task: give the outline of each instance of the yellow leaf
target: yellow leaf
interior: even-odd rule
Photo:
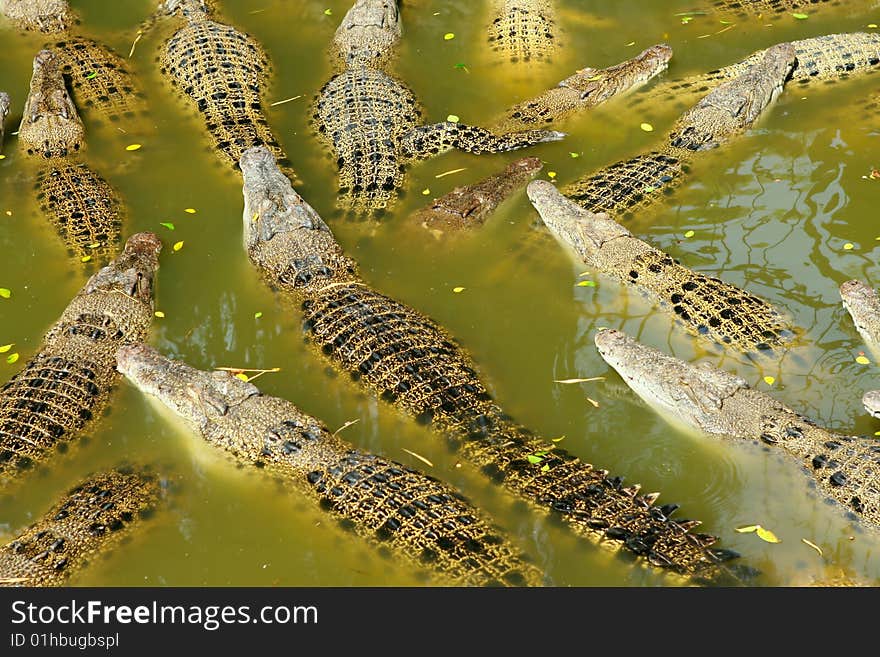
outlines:
[[[773,385],[775,382],[775,378],[771,376],[767,376],[763,377],[764,382],[768,385]]]
[[[0,288],[0,298],[10,299],[12,293],[10,292],[12,291],[7,288]]]
[[[459,118],[456,114],[451,114],[447,116],[447,121],[449,122],[458,123],[460,119]]]
[[[689,230],[685,232],[684,237],[686,238],[690,238],[694,236],[695,235],[695,231],[691,230]]]
[[[175,252],[178,251],[183,248],[184,244],[184,241],[179,241],[175,243],[174,242],[173,249]]]
[[[131,144],[127,146],[126,147],[126,151],[136,151],[143,147],[142,146],[141,144]]]
[[[445,34],[444,35],[444,40],[450,40],[454,39],[455,36],[454,33],[447,33]]]
[[[19,357],[19,353],[16,352],[11,354],[7,357],[7,363],[12,364],[13,364],[18,361]]]
[[[855,358],[856,362],[863,365],[867,365],[871,363],[870,362],[868,358],[864,356],[861,355]]]
[[[422,195],[430,195],[431,192],[429,188],[426,188],[421,191]]]
[[[773,532],[769,530],[764,528],[759,525],[756,530],[757,536],[766,542],[771,543],[779,543],[781,542]]]
[[[190,214],[194,214],[197,212],[196,209],[192,208],[185,208],[184,210],[185,212]]]
[[[243,381],[248,382],[249,378],[246,374],[242,373],[237,373],[239,374],[235,374],[235,378],[237,378]]]
[[[465,287],[459,286],[453,288],[453,292],[456,293],[460,293],[465,290]]]
[[[553,171],[547,171],[549,172],[547,174],[550,179],[554,178],[557,176],[557,172]]]
[[[163,318],[165,317],[165,313],[161,311],[156,311],[155,310],[154,315],[159,318]]]
[[[654,130],[653,126],[650,123],[644,122],[640,124],[640,127],[643,131],[650,132]]]
[[[848,242],[843,245],[843,249],[846,250],[851,250],[854,248],[854,244]]]
[[[5,353],[9,351],[14,344],[14,343],[9,344],[0,346],[0,353]]]
[[[758,529],[759,525],[751,525],[735,528],[735,531],[739,533],[750,533],[754,532]]]
[[[80,258],[81,262],[85,263],[90,261],[92,258],[92,256],[91,255],[87,255]]]

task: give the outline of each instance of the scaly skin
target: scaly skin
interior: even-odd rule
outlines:
[[[406,85],[390,76],[385,70],[393,57],[393,49],[400,36],[400,22],[396,2],[391,0],[356,0],[337,31],[332,47],[333,57],[341,70],[322,87],[314,101],[312,113],[313,127],[330,149],[339,169],[339,205],[358,214],[368,214],[385,209],[396,197],[404,183],[406,163],[417,158],[424,158],[455,148],[474,154],[503,152],[562,138],[562,133],[540,130],[495,134],[485,129],[449,121],[421,126],[422,112],[415,97]]]
[[[595,335],[595,342],[601,356],[647,404],[685,424],[710,434],[757,441],[783,451],[801,463],[810,474],[819,492],[843,507],[849,516],[875,528],[880,527],[880,446],[876,440],[843,435],[821,428],[770,396],[753,389],[742,379],[706,364],[694,366],[639,343],[619,330],[602,330]]]
[[[19,132],[19,142],[29,156],[37,160],[36,195],[42,210],[50,219],[72,255],[100,265],[104,264],[118,253],[123,220],[120,200],[115,191],[104,179],[75,157],[84,147],[84,128],[66,88],[57,57],[52,52],[43,50],[34,59],[32,80]]]
[[[432,203],[411,215],[410,221],[422,226],[438,237],[445,233],[453,233],[481,226],[492,212],[503,202],[535,176],[542,168],[541,160],[537,158],[522,158],[508,165],[505,170],[482,180],[472,185],[457,187],[445,195],[432,201]]]
[[[582,110],[595,107],[648,81],[666,69],[673,53],[667,44],[658,44],[647,49],[632,59],[604,69],[586,68],[563,80],[556,87],[528,100],[520,102],[505,112],[504,116],[492,127],[495,132],[519,130],[549,126]]]
[[[825,35],[790,42],[794,46],[797,60],[790,77],[790,84],[804,85],[834,82],[851,76],[862,75],[877,69],[880,64],[880,34],[874,33],[857,32]],[[761,50],[734,64],[703,74],[660,82],[645,93],[636,95],[630,105],[645,103],[688,102],[690,98],[704,94],[722,83],[740,76],[761,60],[767,50]]]
[[[96,557],[119,545],[159,505],[162,485],[153,473],[125,468],[121,468],[90,476],[66,493],[62,499],[37,521],[11,541],[0,548],[0,586],[50,587],[66,585]]]
[[[839,291],[844,307],[851,317],[853,322],[861,337],[874,354],[880,357],[880,297],[874,289],[865,283],[857,280],[850,280],[845,282],[840,286]]]
[[[320,421],[301,412],[294,404],[279,398],[262,395],[254,385],[225,372],[203,372],[178,361],[170,360],[142,343],[121,348],[118,354],[118,368],[140,391],[154,396],[188,423],[192,429],[210,443],[235,455],[238,459],[287,479],[342,525],[378,547],[387,545],[420,569],[430,569],[442,582],[475,586],[498,585],[539,585],[543,579],[538,569],[524,561],[519,551],[493,527],[458,491],[432,477],[385,458],[358,450],[332,434]]]
[[[120,346],[144,339],[151,320],[153,280],[158,264],[159,240],[153,233],[140,233],[128,238],[124,252],[115,261],[92,276],[54,325],[49,329],[36,353],[14,377],[0,388],[0,482],[16,478],[33,466],[49,460],[55,452],[63,451],[88,428],[92,420],[101,416],[117,378],[115,367],[116,352]]]
[[[605,214],[594,214],[566,198],[548,181],[532,181],[527,189],[530,200],[547,226],[560,243],[570,248],[587,266],[637,288],[648,295],[665,310],[673,312],[690,334],[711,339],[720,344],[746,352],[766,351],[783,346],[793,334],[782,315],[767,302],[739,288],[695,272],[681,265],[668,255],[633,236],[628,230]]]
[[[639,155],[627,161],[614,164],[568,185],[561,191],[587,210],[625,215],[652,204],[681,184],[683,175],[689,172],[688,164],[695,153],[716,148],[752,126],[766,108],[778,97],[796,61],[794,48],[789,44],[779,44],[767,50],[760,61],[741,75],[717,87],[681,116],[668,136],[668,142],[661,150]]]
[[[485,475],[540,511],[556,515],[574,532],[642,556],[647,563],[700,579],[721,576],[719,561],[732,556],[729,551],[710,549],[715,537],[687,533],[695,523],[679,523],[669,518],[676,505],[654,507],[657,494],[639,495],[639,485],[623,487],[621,477],[612,477],[514,423],[491,398],[468,358],[449,335],[424,315],[369,288],[356,274],[356,264],[344,254],[324,221],[294,190],[265,149],[253,149],[242,158],[245,243],[251,261],[271,285],[302,304],[306,329],[313,344],[335,365],[408,414],[446,434],[451,446]]]
[[[10,97],[4,92],[0,92],[0,151],[1,153],[5,134],[5,120],[9,113]]]
[[[829,10],[842,8],[849,9],[853,6],[866,9],[876,5],[876,0],[748,0],[711,0],[707,3],[707,9],[723,14],[747,17],[774,18],[795,12],[806,13],[809,17],[818,13],[830,13]]]
[[[553,0],[492,0],[492,17],[488,29],[488,42],[497,62],[550,62],[560,47],[558,30]]]
[[[212,20],[213,8],[202,0],[167,0],[159,11],[182,17],[187,22],[165,42],[160,58],[162,73],[195,107],[201,115],[216,152],[232,167],[236,167],[241,154],[250,147],[264,145],[271,149],[278,161],[287,168],[290,163],[280,144],[272,133],[264,114],[262,97],[267,85],[270,67],[268,59],[261,46],[250,36],[229,25]]]
[[[0,0],[0,11],[10,18],[19,29],[42,32],[56,36],[65,36],[64,40],[53,43],[50,47],[60,61],[63,73],[68,77],[76,105],[90,116],[116,124],[125,123],[130,128],[133,119],[146,113],[143,94],[135,78],[128,69],[125,61],[109,48],[89,38],[72,34],[70,27],[80,22],[65,0]]]

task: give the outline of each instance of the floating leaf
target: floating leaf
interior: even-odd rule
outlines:
[[[801,541],[805,544],[817,551],[820,556],[823,556],[823,552],[821,548],[819,546],[812,542],[802,537]]]
[[[582,287],[596,287],[597,285],[595,281],[589,280],[585,280],[577,283],[577,286]]]
[[[451,33],[448,33],[444,34],[444,40],[451,40],[455,38],[455,34],[450,32]]]
[[[694,236],[695,235],[695,231],[691,230],[689,230],[684,233],[684,237],[686,238],[690,238]]]
[[[249,378],[246,374],[242,373],[237,373],[239,374],[235,374],[235,378],[237,378],[246,382],[248,382]]]
[[[547,174],[550,179],[554,178],[557,176],[557,172],[553,171],[548,171]]]
[[[556,443],[560,442],[565,439],[566,436],[564,434],[563,436],[559,436],[561,437],[551,439],[552,442]],[[598,378],[603,378],[604,380],[604,377],[595,377]]]
[[[791,15],[796,19],[800,20],[804,20],[809,18],[809,15],[804,13],[792,13]]]
[[[197,211],[196,209],[192,208],[186,208],[185,207],[184,212],[191,214],[195,214]]]
[[[1,154],[0,155],[0,160],[5,159],[6,157],[5,155]]]
[[[876,29],[879,26],[876,24],[872,23],[867,25],[868,28]]]
[[[739,533],[753,533],[758,529],[759,525],[749,525],[746,526],[735,528],[735,531]]]
[[[771,543],[780,543],[781,541],[773,532],[760,526],[758,526],[756,530],[757,536],[766,542]]]
[[[258,319],[262,317],[263,315],[263,313],[259,311],[254,313],[254,319]]]
[[[870,362],[868,358],[862,355],[856,357],[855,361],[858,363],[862,365],[866,365],[870,364]]]
[[[175,225],[171,222],[160,222],[160,225],[170,230],[174,231],[175,229]]]
[[[541,471],[543,472],[547,472],[551,469],[550,468],[549,464],[546,464],[541,467]]]
[[[573,378],[558,380],[554,380],[553,383],[566,384],[572,384],[597,381],[606,379],[600,376],[599,377],[583,378]]]
[[[454,65],[454,68],[458,69],[463,70],[467,73],[469,73],[470,72],[467,66],[463,63],[458,63]]]
[[[165,317],[165,313],[162,311],[156,311],[155,310],[154,315],[159,318],[163,318]]]
[[[429,188],[426,188],[421,191],[422,195],[430,195],[431,192]]]
[[[625,44],[625,46],[631,46],[635,45],[635,41],[628,42],[630,43]]]
[[[767,376],[763,377],[764,382],[768,385],[773,385],[775,382],[775,378],[771,376]]]
[[[333,12],[332,13],[332,9],[328,8],[326,9],[325,9],[323,13],[328,16],[331,16]]]
[[[453,292],[456,293],[460,293],[464,291],[465,289],[465,287],[459,286],[453,288]]]
[[[527,456],[527,460],[532,464],[538,464],[542,462],[543,461],[543,457],[536,455],[530,454],[528,455]]]
[[[184,244],[184,241],[179,241],[175,243],[174,242],[173,249],[175,252],[178,251],[183,248]]]
[[[462,167],[437,174],[434,177],[438,179],[450,175],[461,172],[466,170],[466,167]]]
[[[656,188],[652,186],[647,186],[643,189],[643,193],[651,193],[657,190],[656,189]]]
[[[654,130],[653,126],[650,123],[644,122],[640,124],[640,127],[643,131],[650,132]]]
[[[142,144],[131,144],[127,146],[126,146],[125,150],[128,151],[136,151],[142,148]]]
[[[571,152],[569,153],[570,157],[574,159],[579,157],[580,155],[579,153]]]
[[[81,262],[84,263],[89,262],[92,258],[92,256],[90,255],[85,255],[80,258]]]
[[[853,244],[848,242],[843,245],[843,249],[846,250],[851,250],[855,247],[854,246]]]
[[[0,287],[0,298],[10,299],[11,295],[11,290],[7,288],[4,288]]]
[[[92,71],[91,73],[85,76],[86,81],[87,80],[90,80],[96,78],[98,74],[97,73],[96,71]]]
[[[599,408],[600,404],[595,400],[591,398],[587,397],[587,401],[592,404],[595,408]]]
[[[19,360],[19,353],[16,352],[11,354],[6,358],[6,362],[9,364],[13,364]]]
[[[459,118],[458,116],[454,114],[449,114],[451,115],[448,115],[446,120],[449,122],[458,123],[460,119]]]

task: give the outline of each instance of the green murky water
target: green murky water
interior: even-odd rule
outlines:
[[[761,377],[774,376],[773,395],[836,430],[871,433],[880,428],[864,414],[859,402],[863,390],[880,385],[880,370],[854,362],[863,345],[840,305],[836,286],[852,276],[878,283],[880,181],[865,179],[877,162],[880,117],[850,109],[876,91],[877,75],[814,89],[788,90],[755,130],[710,159],[669,204],[635,219],[630,228],[692,267],[746,287],[789,312],[806,338],[778,363],[753,363],[701,349],[639,296],[600,276],[598,287],[575,287],[581,270],[541,227],[524,194],[505,204],[481,231],[458,241],[435,241],[407,223],[407,214],[434,196],[495,171],[518,154],[475,157],[454,152],[411,167],[408,193],[381,225],[345,223],[334,214],[335,169],[307,126],[309,100],[331,72],[324,51],[349,2],[342,1],[225,0],[225,18],[262,41],[276,68],[269,102],[300,97],[271,108],[270,122],[304,181],[299,191],[327,220],[370,284],[436,318],[462,340],[506,411],[546,438],[565,435],[564,448],[682,505],[682,516],[696,518],[762,573],[756,585],[804,583],[843,570],[876,584],[880,579],[880,538],[858,530],[834,509],[810,495],[797,466],[751,446],[681,433],[639,403],[596,353],[591,337],[598,326],[620,327],[685,359],[706,358],[767,389]],[[131,63],[147,90],[153,115],[142,135],[89,130],[88,161],[121,190],[130,213],[126,233],[155,229],[166,243],[159,274],[152,344],[197,366],[283,367],[258,381],[265,392],[289,398],[334,428],[359,419],[343,433],[353,443],[423,469],[454,483],[496,518],[558,585],[657,585],[671,582],[574,537],[541,517],[519,509],[465,464],[459,466],[437,437],[331,372],[302,342],[298,315],[274,298],[250,266],[242,249],[240,181],[208,151],[200,124],[161,80],[154,57],[167,32],[162,28],[139,41]],[[85,585],[406,585],[424,582],[396,561],[385,560],[259,473],[236,467],[123,382],[108,414],[79,449],[0,500],[0,536],[9,536],[43,512],[58,494],[86,473],[125,460],[158,462],[181,481],[171,506],[143,532],[73,582]],[[675,49],[669,78],[720,66],[775,42],[840,31],[857,31],[880,21],[880,12],[738,23],[732,28],[702,16],[683,26],[674,13],[693,8],[693,1],[558,1],[566,46],[553,65],[524,74],[487,64],[482,3],[403,2],[405,35],[397,68],[436,121],[454,113],[469,123],[487,122],[504,107],[586,66],[607,67],[663,40]],[[9,135],[0,171],[0,285],[14,291],[11,300],[0,299],[0,344],[15,343],[19,364],[0,363],[0,379],[6,380],[31,356],[42,334],[85,280],[31,200],[28,167]],[[674,106],[643,104],[631,111],[623,99],[568,122],[568,139],[533,149],[561,183],[658,143],[680,111]],[[82,29],[127,54],[139,21],[152,10],[153,1],[81,1]],[[13,95],[13,122],[18,122],[39,37],[19,35],[3,24],[0,87]],[[733,528],[757,522],[773,530],[783,541],[773,546]],[[607,380],[566,387],[553,379],[605,376]],[[435,464],[429,468],[403,451],[417,452]],[[133,141],[144,145],[137,153],[123,149]],[[641,122],[654,124],[653,134],[638,129]],[[821,556],[801,539],[820,545]],[[158,224],[174,222],[173,233]]]

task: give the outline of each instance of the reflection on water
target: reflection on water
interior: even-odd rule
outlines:
[[[302,97],[268,109],[270,123],[304,182],[297,189],[324,216],[370,285],[434,317],[463,342],[499,401],[519,421],[587,461],[662,493],[660,503],[681,503],[680,517],[694,518],[761,572],[755,585],[807,583],[837,569],[880,583],[879,540],[812,495],[799,467],[757,446],[680,432],[639,403],[596,353],[592,338],[598,326],[620,328],[687,361],[704,359],[739,375],[805,414],[834,429],[871,434],[880,429],[860,408],[862,391],[880,386],[877,364],[859,365],[854,359],[864,347],[840,304],[837,286],[853,276],[880,286],[876,219],[880,182],[868,176],[877,163],[880,114],[869,99],[876,94],[876,75],[784,94],[754,130],[708,158],[667,203],[627,222],[631,231],[694,269],[751,290],[790,315],[803,334],[782,358],[749,360],[694,341],[638,293],[575,263],[542,228],[523,193],[504,204],[482,229],[460,240],[415,239],[405,216],[433,198],[496,171],[525,153],[479,156],[452,152],[410,167],[408,190],[381,225],[346,222],[335,213],[335,164],[309,130],[308,104],[332,70],[325,49],[349,1],[224,0],[223,18],[257,38],[271,56],[275,74],[268,102]],[[241,247],[241,181],[210,153],[199,121],[163,82],[154,59],[166,34],[161,26],[141,39],[129,64],[142,80],[152,113],[141,151],[127,152],[128,135],[116,139],[87,125],[88,156],[127,199],[129,232],[158,230],[166,245],[160,267],[152,344],[199,367],[283,368],[259,379],[263,391],[288,398],[335,429],[354,419],[345,439],[451,481],[491,514],[559,585],[638,585],[677,584],[583,541],[516,504],[447,450],[444,442],[331,371],[303,342],[298,311],[278,301],[252,270]],[[257,585],[420,585],[423,580],[337,530],[317,511],[274,482],[220,457],[123,382],[110,412],[81,447],[0,500],[0,532],[6,537],[46,510],[56,495],[87,472],[124,460],[153,461],[174,474],[177,493],[148,530],[85,573],[76,584]],[[725,33],[711,16],[684,23],[673,14],[693,8],[692,2],[558,1],[567,49],[533,77],[490,65],[481,27],[486,22],[483,3],[404,2],[404,35],[395,72],[410,85],[433,122],[455,113],[466,123],[487,123],[505,107],[586,66],[607,67],[662,41],[674,48],[667,79],[721,66],[774,42],[832,32],[863,30],[880,19],[877,10],[773,21],[772,27],[740,20]],[[30,197],[31,178],[14,136],[8,135],[0,170],[0,284],[14,293],[0,302],[0,344],[14,343],[20,363],[0,363],[0,380],[6,380],[28,357],[82,282]],[[567,139],[531,149],[560,184],[651,147],[679,114],[676,105],[620,102],[590,111],[566,123]],[[126,54],[153,2],[113,3],[81,0],[82,28]],[[9,40],[0,52],[0,87],[13,98],[11,119],[18,122],[39,37],[15,35],[0,27]],[[752,523],[771,528],[783,542],[771,545],[734,529]],[[553,380],[596,376],[606,379],[567,386]],[[638,129],[646,120],[656,128],[652,135]],[[403,449],[428,458],[430,468]]]

